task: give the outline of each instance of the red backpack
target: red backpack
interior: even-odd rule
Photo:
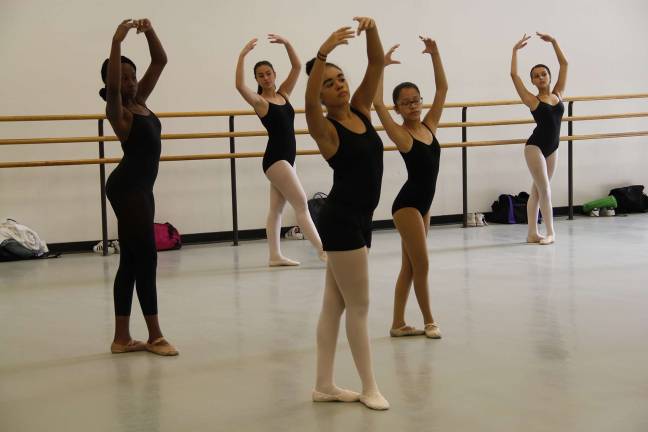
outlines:
[[[154,223],[154,231],[156,246],[157,251],[180,249],[182,245],[180,235],[178,231],[174,226],[167,222],[165,223]]]

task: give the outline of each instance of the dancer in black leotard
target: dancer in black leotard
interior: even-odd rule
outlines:
[[[295,112],[287,97],[278,92],[279,96],[284,97],[285,104],[279,104],[268,102],[268,110],[266,115],[260,118],[262,123],[268,132],[268,141],[262,162],[262,166],[264,173],[276,162],[283,160],[289,163],[292,168],[294,166],[296,154],[296,141],[294,129],[294,122]]]
[[[146,107],[146,100],[153,90],[167,61],[165,52],[148,19],[136,20],[125,20],[119,25],[113,39],[110,56],[103,64],[101,74],[106,87],[99,94],[107,101],[106,115],[121,143],[124,155],[118,166],[109,176],[106,186],[106,192],[117,218],[120,247],[120,261],[114,284],[114,300],[116,320],[114,341],[111,345],[111,353],[121,353],[146,350],[161,355],[177,355],[178,351],[165,340],[159,327],[156,286],[156,273],[157,255],[153,229],[154,205],[153,186],[157,176],[161,147],[160,136],[161,126],[157,116]],[[141,80],[137,81],[135,63],[121,55],[121,45],[131,27],[146,35],[152,62]],[[138,297],[149,332],[148,342],[144,343],[130,338],[129,323],[134,285],[137,290]]]
[[[325,251],[345,251],[371,247],[371,230],[372,214],[379,202],[383,169],[383,148],[381,139],[364,113],[350,105],[350,111],[362,121],[365,132],[357,133],[347,128],[330,114],[327,118],[334,126],[339,142],[338,148],[335,154],[326,161],[334,171],[333,185],[325,204],[321,210],[318,228],[322,234]]]
[[[559,142],[562,117],[564,113],[564,106],[559,96],[557,95],[559,99],[555,105],[543,101],[537,96],[539,102],[536,108],[531,111],[533,117],[537,125],[532,134],[527,141],[526,145],[533,145],[539,147],[545,159],[552,155],[559,148]],[[543,69],[543,66],[538,67]]]
[[[396,197],[392,206],[392,215],[404,208],[415,208],[424,219],[428,213],[435,193],[440,159],[440,145],[432,130],[425,123],[421,122],[422,126],[432,135],[432,143],[427,143],[418,139],[409,131],[411,144],[410,150],[406,152],[399,151],[405,163],[408,174],[408,178]],[[420,104],[423,98],[419,98]]]
[[[550,181],[555,171],[560,134],[560,128],[564,107],[562,101],[566,84],[568,63],[556,40],[547,34],[536,33],[543,40],[552,44],[560,65],[558,79],[552,90],[550,86],[551,82],[551,74],[547,66],[540,64],[533,67],[530,72],[532,83],[538,88],[538,94],[534,95],[527,90],[517,73],[517,51],[526,45],[531,36],[524,35],[522,39],[516,43],[513,49],[511,68],[511,76],[516,90],[524,104],[529,107],[537,124],[524,149],[525,159],[533,179],[532,189],[527,206],[528,230],[527,243],[552,244],[555,240],[551,194]],[[546,226],[546,237],[539,235],[537,220],[540,209]]]
[[[257,93],[246,86],[244,76],[244,57],[256,46],[257,38],[248,42],[239,55],[236,72],[236,88],[247,102],[254,108],[268,132],[268,141],[262,164],[263,170],[270,183],[270,204],[266,224],[269,252],[269,266],[288,266],[299,265],[299,262],[287,258],[282,255],[280,247],[281,214],[287,200],[295,211],[298,224],[305,236],[317,251],[321,260],[326,261],[326,255],[322,248],[322,243],[308,211],[306,196],[294,167],[296,151],[296,142],[294,130],[294,110],[289,101],[289,97],[296,83],[301,67],[299,59],[291,44],[283,37],[269,33],[268,38],[271,43],[283,44],[286,48],[292,66],[288,78],[276,89],[276,75],[272,64],[267,61],[259,61],[254,68],[254,73],[258,86]]]
[[[369,295],[368,284],[368,248],[371,244],[371,221],[373,212],[379,202],[383,167],[382,142],[370,122],[371,103],[378,84],[384,61],[382,45],[374,22],[371,18],[357,17],[359,34],[366,31],[368,64],[363,81],[351,99],[348,85],[341,68],[326,62],[327,55],[337,46],[348,43],[355,33],[350,27],[343,27],[332,34],[321,46],[316,58],[307,64],[306,116],[309,132],[316,142],[322,155],[334,170],[333,188],[321,213],[318,225],[328,257],[324,298],[317,330],[317,378],[312,397],[314,401],[338,401],[351,402],[359,400],[371,409],[389,409],[389,404],[379,391],[373,372],[367,327]],[[356,367],[362,382],[362,394],[338,388],[333,380],[333,369],[340,319],[345,310],[347,335]],[[323,115],[322,104],[327,107],[327,118]]]
[[[394,223],[402,238],[402,263],[395,290],[393,317],[390,333],[392,337],[422,335],[436,339],[441,337],[440,331],[432,316],[430,305],[428,287],[428,255],[426,239],[430,221],[429,210],[434,196],[439,168],[440,147],[435,135],[436,130],[441,117],[448,88],[447,81],[437,46],[435,41],[429,38],[419,37],[426,44],[423,53],[430,54],[434,70],[436,90],[432,106],[421,122],[422,100],[418,87],[410,82],[401,83],[393,91],[393,100],[396,112],[403,117],[403,124],[399,125],[392,118],[383,101],[383,80],[382,76],[374,100],[374,105],[387,134],[397,146],[405,162],[408,173],[408,178],[395,199],[392,208]],[[405,309],[412,282],[424,322],[424,330],[419,330],[405,323]],[[385,66],[399,62],[390,58],[398,45],[389,50],[385,57]]]

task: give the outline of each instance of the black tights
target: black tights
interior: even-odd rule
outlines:
[[[144,315],[157,315],[156,271],[157,263],[157,252],[155,242],[153,221],[155,209],[154,197],[152,191],[140,190],[134,190],[122,191],[109,198],[118,222],[118,233],[120,245],[120,261],[114,284],[114,300],[115,316],[130,316],[131,308],[134,287],[136,287],[141,308]]]

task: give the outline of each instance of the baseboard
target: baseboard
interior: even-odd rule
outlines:
[[[233,241],[233,231],[224,231],[222,232],[212,232],[185,234],[181,236],[183,244],[201,244],[231,242]],[[52,243],[48,245],[51,252],[58,253],[79,253],[92,251],[92,247],[101,240],[95,240],[93,241],[88,241],[57,243]],[[431,216],[431,225],[461,224],[463,220],[463,214],[454,214],[450,215]],[[250,229],[248,230],[239,230],[238,235],[239,241],[244,241],[266,239],[265,229]],[[386,220],[377,220],[373,221],[372,226],[374,230],[394,229],[394,224],[392,219]],[[566,216],[569,212],[569,207],[554,207],[554,216]],[[582,206],[574,206],[574,214],[582,214]],[[290,228],[285,226],[282,230],[282,235]],[[487,219],[491,213],[485,213]]]

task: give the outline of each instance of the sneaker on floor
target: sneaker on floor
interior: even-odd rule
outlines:
[[[615,216],[615,210],[611,208],[604,208],[600,209],[600,216],[608,217],[611,216]]]
[[[479,227],[485,226],[488,225],[485,218],[485,215],[481,213],[475,213],[475,225]]]
[[[466,226],[469,227],[475,227],[477,222],[476,219],[476,214],[474,213],[468,213],[467,215],[467,219]]]
[[[94,246],[93,247],[93,252],[100,254],[104,254],[104,246],[103,241],[101,241]],[[108,249],[107,247],[108,255],[110,255],[116,253],[114,246],[110,243],[108,243]]]
[[[299,227],[300,226],[294,226],[287,231],[284,236],[286,239],[299,240],[303,240],[304,236]]]

